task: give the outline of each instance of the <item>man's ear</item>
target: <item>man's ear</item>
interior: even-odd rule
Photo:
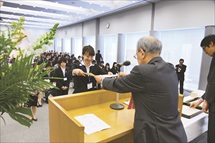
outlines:
[[[140,52],[141,53],[141,57],[144,58],[146,53],[142,50],[144,49],[140,49],[139,53]]]

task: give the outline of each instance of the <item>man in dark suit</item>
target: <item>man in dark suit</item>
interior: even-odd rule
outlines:
[[[210,143],[215,143],[215,35],[208,35],[210,36],[206,36],[201,42],[201,44],[200,44],[206,54],[212,58],[208,75],[207,80],[207,84],[205,92],[202,97],[197,101],[191,104],[190,107],[195,107],[199,106],[199,104],[203,102],[203,104],[202,108],[204,112],[208,112],[206,111],[209,110],[209,114],[208,129],[207,142]]]
[[[186,65],[182,64],[184,63],[184,59],[180,59],[179,62],[180,63],[176,65],[175,68],[178,78],[178,80],[180,84],[180,94],[183,94],[183,90],[184,80],[184,76],[185,78],[184,74],[186,70]]]
[[[95,58],[97,62],[97,64],[100,64],[100,61],[103,61],[102,55],[100,54],[100,50],[98,50],[97,54],[96,52],[96,57]]]
[[[133,102],[135,106],[134,133],[134,142],[137,143],[186,143],[187,139],[185,131],[182,123],[180,117],[178,110],[178,81],[176,73],[173,65],[164,61],[160,56],[162,45],[160,41],[153,37],[150,36],[146,37],[140,38],[137,44],[137,48],[135,57],[139,64],[133,68],[129,74],[116,79],[110,78],[104,78],[101,76],[96,76],[95,78],[98,83],[102,83],[104,89],[115,91],[121,93],[131,92],[132,94]]]

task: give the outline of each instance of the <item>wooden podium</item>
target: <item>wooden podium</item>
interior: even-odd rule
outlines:
[[[128,110],[126,104],[124,109],[120,110],[114,110],[110,108],[110,104],[115,103],[116,101],[116,92],[109,91],[105,90],[96,90],[98,91],[93,91],[75,94],[65,96],[53,97],[49,98],[49,122],[50,138],[50,142],[63,142],[86,143],[98,143],[102,142],[119,143],[133,142],[133,136],[132,129],[133,131],[134,114],[135,110]],[[73,117],[83,115],[85,114],[94,114],[109,125],[112,127],[89,135],[84,133],[84,127]],[[119,95],[119,103],[121,104],[127,100],[129,100],[131,95],[130,93],[124,93]]]

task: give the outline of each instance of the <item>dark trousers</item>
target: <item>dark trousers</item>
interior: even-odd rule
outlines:
[[[208,126],[208,130],[207,134],[208,132],[207,138],[207,142],[210,143],[215,143],[215,112],[210,112],[209,110],[209,119]]]
[[[179,80],[180,88],[180,94],[183,94],[183,88],[184,80]]]

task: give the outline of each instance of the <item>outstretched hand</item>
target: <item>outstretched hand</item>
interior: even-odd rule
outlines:
[[[94,77],[97,82],[97,83],[101,83],[102,82],[102,78],[104,78],[100,75],[98,75],[94,76]]]
[[[196,101],[191,103],[190,106],[191,108],[195,108],[201,104],[202,102],[202,100],[198,100]]]
[[[77,76],[86,76],[84,71],[83,71],[80,69],[75,69],[73,70],[73,74],[75,74]]]

